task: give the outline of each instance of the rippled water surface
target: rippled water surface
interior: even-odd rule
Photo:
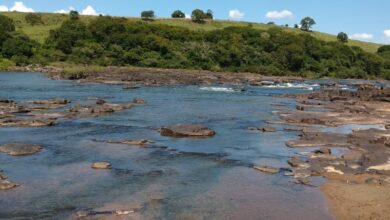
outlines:
[[[0,73],[0,97],[14,100],[18,102],[59,97],[71,100],[72,104],[92,102],[87,97],[94,96],[103,98],[109,102],[126,102],[135,98],[146,99],[146,104],[107,116],[70,120],[61,120],[55,127],[31,128],[0,128],[0,144],[18,142],[44,145],[44,151],[31,156],[17,157],[0,154],[0,166],[11,180],[22,185],[18,188],[0,192],[0,218],[36,218],[61,219],[69,217],[78,210],[98,210],[137,209],[134,218],[151,219],[331,219],[325,201],[318,189],[294,184],[282,173],[275,175],[262,174],[248,167],[253,164],[287,167],[286,160],[296,150],[285,147],[285,141],[295,138],[298,133],[283,131],[283,125],[275,125],[279,132],[263,134],[247,130],[248,127],[266,127],[266,121],[276,119],[272,112],[281,108],[270,104],[274,102],[288,103],[285,108],[295,108],[293,100],[274,98],[275,94],[307,92],[307,87],[255,88],[187,86],[142,88],[134,90],[125,90],[120,86],[93,84],[80,84],[70,81],[53,81],[40,74],[26,73]],[[162,126],[178,123],[197,123],[206,125],[217,132],[216,137],[203,139],[178,139],[160,136],[156,129]],[[150,139],[156,142],[149,148],[144,148],[95,142],[94,140]],[[94,170],[89,167],[96,161],[107,161],[112,162],[113,170]]]

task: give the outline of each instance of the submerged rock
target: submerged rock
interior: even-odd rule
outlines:
[[[1,145],[0,148],[0,152],[5,153],[12,156],[20,156],[31,155],[41,151],[42,149],[42,147],[38,145],[26,144],[21,144],[15,143],[17,144],[11,144]]]
[[[6,119],[0,120],[0,127],[40,127],[51,126],[55,125],[56,121],[55,119],[23,119],[10,118]]]
[[[152,141],[144,139],[139,139],[141,140],[130,140],[116,141],[110,140],[105,142],[112,144],[118,144],[135,145],[146,145],[151,143],[155,143]]]
[[[65,99],[60,98],[57,98],[53,99],[49,99],[37,100],[33,101],[34,104],[49,105],[65,105],[69,103],[70,103],[70,101]]]
[[[278,168],[277,168],[270,166],[254,166],[254,170],[255,169],[262,172],[274,174],[279,173],[280,169]]]
[[[94,163],[90,166],[94,169],[111,169],[111,164],[107,162],[96,162]]]
[[[210,137],[215,135],[215,131],[202,125],[181,124],[177,124],[179,125],[176,125],[165,127],[160,128],[159,132],[160,130],[161,135],[165,136],[176,137]]]

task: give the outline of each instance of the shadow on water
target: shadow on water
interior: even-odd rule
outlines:
[[[63,118],[55,127],[29,128],[0,128],[0,144],[18,142],[44,145],[44,150],[37,154],[24,157],[16,157],[0,154],[0,166],[10,179],[22,185],[18,188],[0,192],[0,218],[13,218],[62,219],[79,210],[112,210],[119,207],[134,209],[145,219],[173,219],[177,218],[220,219],[331,219],[324,200],[317,189],[292,184],[282,173],[275,175],[262,174],[248,167],[257,164],[286,167],[286,159],[296,150],[285,147],[285,141],[295,138],[297,133],[283,131],[284,125],[275,125],[278,131],[273,133],[248,132],[247,127],[264,127],[267,121],[277,118],[271,112],[279,107],[270,104],[280,101],[287,104],[286,108],[295,108],[293,100],[273,98],[278,94],[307,92],[296,88],[263,88],[249,87],[242,91],[234,89],[206,89],[196,86],[186,86],[142,88],[134,90],[124,90],[119,86],[92,84],[80,84],[68,81],[52,81],[39,74],[25,73],[0,73],[0,97],[22,102],[38,99],[61,97],[71,100],[72,104],[88,102],[88,96],[105,97],[108,102],[124,102],[137,98],[145,99],[147,104],[106,116],[71,120]],[[217,133],[214,138],[196,139],[189,138],[179,139],[160,136],[156,128],[177,123],[199,123],[214,129]],[[146,147],[141,147],[99,142],[93,140],[124,140],[128,139],[147,139],[156,142]],[[91,162],[108,161],[113,165],[111,170],[91,170]]]

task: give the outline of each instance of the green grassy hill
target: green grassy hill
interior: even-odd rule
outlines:
[[[18,31],[25,33],[31,38],[41,43],[43,43],[49,34],[49,31],[59,27],[63,21],[67,19],[69,15],[49,13],[40,13],[44,24],[40,25],[32,26],[25,21],[25,13],[15,12],[3,12],[3,14],[13,19],[16,25]],[[240,22],[220,20],[210,21],[204,24],[200,24],[194,23],[190,20],[186,19],[156,19],[153,23],[164,24],[174,26],[186,27],[192,30],[211,30],[220,29],[231,26],[246,26],[250,24],[255,28],[265,30],[275,25],[269,25],[258,23]],[[354,40],[350,40],[348,44],[352,46],[357,46],[369,52],[376,52],[381,45],[380,44],[358,41]],[[318,32],[312,32],[312,35],[317,38],[326,41],[337,41],[336,36],[329,34]],[[81,20],[87,23],[94,19],[96,17],[90,16],[81,16]],[[283,27],[284,30],[295,33],[300,33],[300,30],[292,28]],[[129,17],[128,20],[140,20],[140,18]]]

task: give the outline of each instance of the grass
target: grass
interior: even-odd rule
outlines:
[[[51,30],[58,28],[62,22],[68,19],[68,15],[49,13],[40,13],[44,24],[40,25],[32,26],[26,22],[24,18],[26,14],[18,12],[3,12],[1,13],[13,19],[16,25],[17,31],[23,32],[31,38],[41,43],[43,43],[48,36]],[[212,30],[221,29],[232,26],[238,27],[251,25],[252,27],[257,29],[266,30],[275,25],[270,25],[259,23],[242,22],[221,20],[208,21],[204,24],[200,24],[194,23],[190,20],[186,19],[172,19],[163,18],[157,19],[152,23],[183,27],[193,30],[211,31]],[[351,40],[347,43],[351,46],[358,46],[368,52],[375,53],[381,45],[374,43]],[[335,35],[319,32],[310,32],[311,35],[319,39],[326,41],[336,41],[337,39]],[[96,17],[91,16],[80,16],[81,20],[88,23]],[[300,30],[286,27],[282,27],[284,30],[295,33],[303,33]],[[129,17],[129,21],[140,21],[141,18]]]

